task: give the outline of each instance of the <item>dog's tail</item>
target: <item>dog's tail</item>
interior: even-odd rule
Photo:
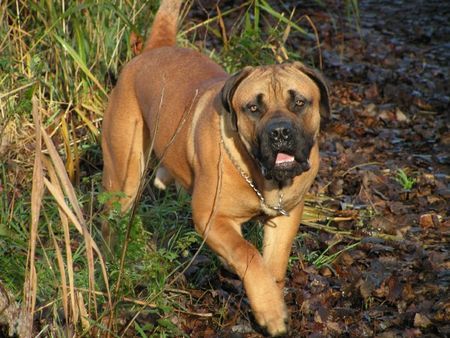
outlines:
[[[176,39],[178,20],[182,0],[162,0],[153,23],[150,34],[144,46],[144,51],[155,48],[167,46],[174,46],[176,43]]]

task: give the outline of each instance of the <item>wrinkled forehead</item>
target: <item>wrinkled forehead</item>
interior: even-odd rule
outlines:
[[[262,94],[265,99],[271,102],[285,101],[290,95],[290,91],[294,91],[306,98],[310,100],[319,97],[319,90],[314,81],[298,69],[292,66],[281,65],[269,66],[255,68],[239,85],[234,96],[238,102],[244,102],[253,100],[257,96]]]

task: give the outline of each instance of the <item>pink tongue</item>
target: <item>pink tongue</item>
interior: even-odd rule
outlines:
[[[283,153],[278,153],[276,159],[275,163],[277,164],[288,163],[286,162],[291,162],[295,161],[295,158],[293,156]]]

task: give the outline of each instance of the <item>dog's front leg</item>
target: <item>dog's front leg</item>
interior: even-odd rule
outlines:
[[[293,241],[297,233],[302,216],[304,203],[303,201],[292,210],[290,211],[290,216],[278,216],[265,223],[264,230],[263,255],[265,264],[275,279],[280,289],[283,289],[285,281],[285,275]]]
[[[210,212],[201,214],[196,210],[194,201],[193,209],[194,211],[193,215],[197,230],[205,239],[207,244],[218,254],[232,267],[242,280],[255,317],[259,325],[266,328],[269,333],[273,336],[286,333],[287,329],[287,313],[283,298],[282,290],[277,285],[275,280],[270,272],[265,265],[262,257],[256,248],[242,237],[240,229],[240,224],[235,223],[228,217],[217,212],[215,216],[210,217]]]

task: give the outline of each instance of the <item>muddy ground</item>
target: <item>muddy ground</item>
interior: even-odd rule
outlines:
[[[449,119],[450,3],[443,1],[385,1],[365,0],[359,2],[360,24],[355,26],[354,17],[347,16],[341,1],[324,1],[324,8],[313,1],[307,1],[297,6],[297,16],[308,14],[317,27],[322,45],[323,71],[331,82],[333,114],[331,121],[325,123],[321,144],[322,164],[313,192],[333,197],[323,204],[338,210],[338,214],[354,219],[330,224],[327,232],[305,226],[292,254],[301,258],[293,263],[288,275],[286,298],[291,318],[291,337],[343,337],[442,337],[450,335],[449,205],[450,143]],[[185,314],[175,320],[190,337],[262,337],[251,317],[251,313],[240,282],[222,270],[218,276],[206,280],[198,289],[190,290],[192,297],[185,305],[193,315]],[[299,53],[314,53],[305,57],[305,62],[320,64],[315,42],[294,33],[287,43],[290,48],[298,48]],[[317,268],[311,262],[311,256],[337,242],[325,255],[330,255],[359,241],[360,245],[344,252],[333,263]],[[209,15],[215,15],[213,0],[195,3],[188,20],[203,20]],[[403,170],[414,183],[410,190],[398,181],[398,169]],[[294,2],[272,2],[277,10],[292,9]],[[236,5],[234,1],[222,1],[220,6],[223,11]],[[199,40],[220,43],[212,37],[199,36]]]

